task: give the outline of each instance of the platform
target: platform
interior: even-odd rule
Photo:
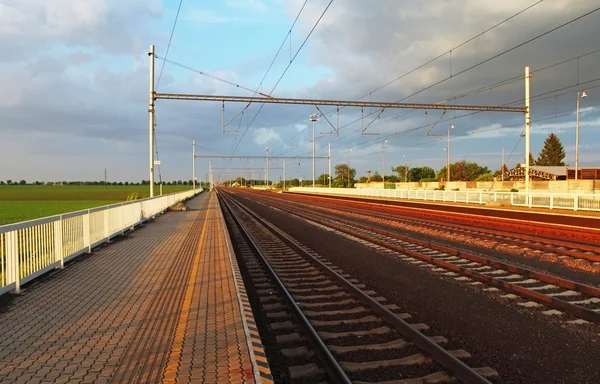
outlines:
[[[273,383],[217,199],[215,193],[204,193],[188,202],[189,211],[170,212],[87,256],[82,256],[67,265],[25,286],[20,295],[4,295],[0,300],[0,383],[249,383],[258,382]]]

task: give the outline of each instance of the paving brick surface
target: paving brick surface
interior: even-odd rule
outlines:
[[[68,264],[66,268],[25,286],[22,294],[2,300],[0,304],[0,383],[175,382],[239,382],[252,381],[252,370],[236,293],[216,196],[205,193],[187,203],[191,210],[166,214],[88,256],[83,256]]]

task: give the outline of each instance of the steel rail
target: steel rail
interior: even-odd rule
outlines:
[[[596,297],[600,297],[600,289],[595,287],[553,276],[475,255],[471,253],[458,251],[454,249],[390,232],[379,230],[352,222],[323,214],[317,214],[311,211],[295,207],[293,211],[281,204],[273,204],[271,201],[270,206],[274,206],[286,212],[361,239],[438,266],[485,283],[536,301],[541,302],[550,307],[570,313],[585,320],[600,324],[600,313],[570,303],[490,276],[484,275],[438,259],[414,251],[401,246],[392,244],[333,224],[329,222],[313,217],[317,216],[352,227],[402,241],[408,242],[453,256],[459,257],[528,277],[536,279],[546,283],[553,284],[565,289],[575,290],[582,293]],[[310,213],[308,215],[299,213],[300,210]]]
[[[220,200],[229,213],[241,232],[260,259],[273,279],[275,283],[283,295],[288,304],[300,321],[300,324],[319,358],[323,363],[327,372],[332,380],[338,383],[344,383],[351,384],[352,382],[334,357],[295,301],[266,258],[239,219],[225,200],[224,195],[218,194]],[[229,196],[230,201],[235,202]]]
[[[437,362],[450,371],[460,380],[465,383],[470,384],[480,383],[490,384],[490,382],[470,367],[441,347],[419,331],[414,328],[408,323],[397,316],[384,306],[358,288],[345,278],[309,253],[294,239],[267,221],[263,219],[253,211],[228,196],[228,198],[274,234],[284,241],[295,250],[304,256],[314,265],[324,272],[349,291],[358,299],[391,325],[401,334],[407,338],[418,347],[430,355]]]
[[[342,210],[348,213],[358,212],[368,217],[385,218],[391,221],[395,220],[415,224],[424,225],[441,230],[447,231],[454,230],[467,236],[500,242],[513,245],[523,246],[532,249],[564,255],[593,262],[600,261],[600,255],[590,255],[583,252],[592,252],[596,254],[600,251],[597,246],[592,246],[588,244],[576,242],[571,243],[542,236],[537,237],[530,235],[511,232],[506,229],[497,230],[483,226],[479,226],[467,223],[458,224],[452,221],[443,219],[441,215],[433,212],[420,215],[410,215],[413,217],[406,217],[402,215],[401,208],[394,207],[395,211],[387,212],[382,210],[372,211],[367,209],[360,205],[349,202],[351,204],[344,204],[344,208],[337,206],[333,209]],[[487,217],[488,223],[494,221],[499,223],[506,224],[502,219],[498,220]],[[381,205],[369,205],[380,209]],[[566,229],[561,229],[561,231],[570,232]],[[499,236],[504,237],[500,239],[494,236]],[[559,247],[569,248],[567,249],[560,249]],[[327,209],[325,205],[320,207]],[[575,248],[577,251],[570,250]]]

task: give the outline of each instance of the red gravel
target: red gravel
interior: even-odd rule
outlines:
[[[503,383],[600,383],[600,344],[578,335],[573,331],[562,327],[559,322],[552,322],[500,302],[463,283],[443,278],[420,267],[405,263],[392,256],[378,251],[330,232],[319,229],[303,220],[294,218],[248,199],[243,199],[245,204],[271,222],[323,256],[387,298],[389,304],[394,303],[413,315],[414,319],[426,322],[432,328],[430,333],[447,337],[453,345],[457,345],[473,355],[469,363],[477,362],[476,366],[488,365],[499,371]]]

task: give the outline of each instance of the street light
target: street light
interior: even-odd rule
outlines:
[[[402,155],[404,159],[405,165],[405,181],[408,182],[408,173],[407,160],[405,155]]]
[[[352,148],[348,149],[348,156],[347,169],[348,183],[348,187],[350,187],[350,160],[349,153],[353,150],[351,149]]]
[[[266,183],[265,181],[266,187],[264,188],[268,188],[269,172],[269,149],[267,146],[265,150],[266,154]]]
[[[318,121],[318,114],[311,114],[309,117],[312,122],[312,181],[312,186],[314,189],[315,185],[315,122]]]
[[[578,91],[577,96],[576,120],[576,142],[575,175],[575,180],[578,180],[578,176],[579,150],[579,115],[580,103],[580,99],[587,97],[587,95],[585,91]]]
[[[453,129],[455,125],[451,124],[448,127],[448,135],[447,154],[447,182],[451,181],[450,180],[450,129]]]
[[[384,172],[385,166],[384,167],[385,160],[385,143],[389,141],[387,139],[382,142],[382,175],[383,187],[385,190],[385,170]]]

